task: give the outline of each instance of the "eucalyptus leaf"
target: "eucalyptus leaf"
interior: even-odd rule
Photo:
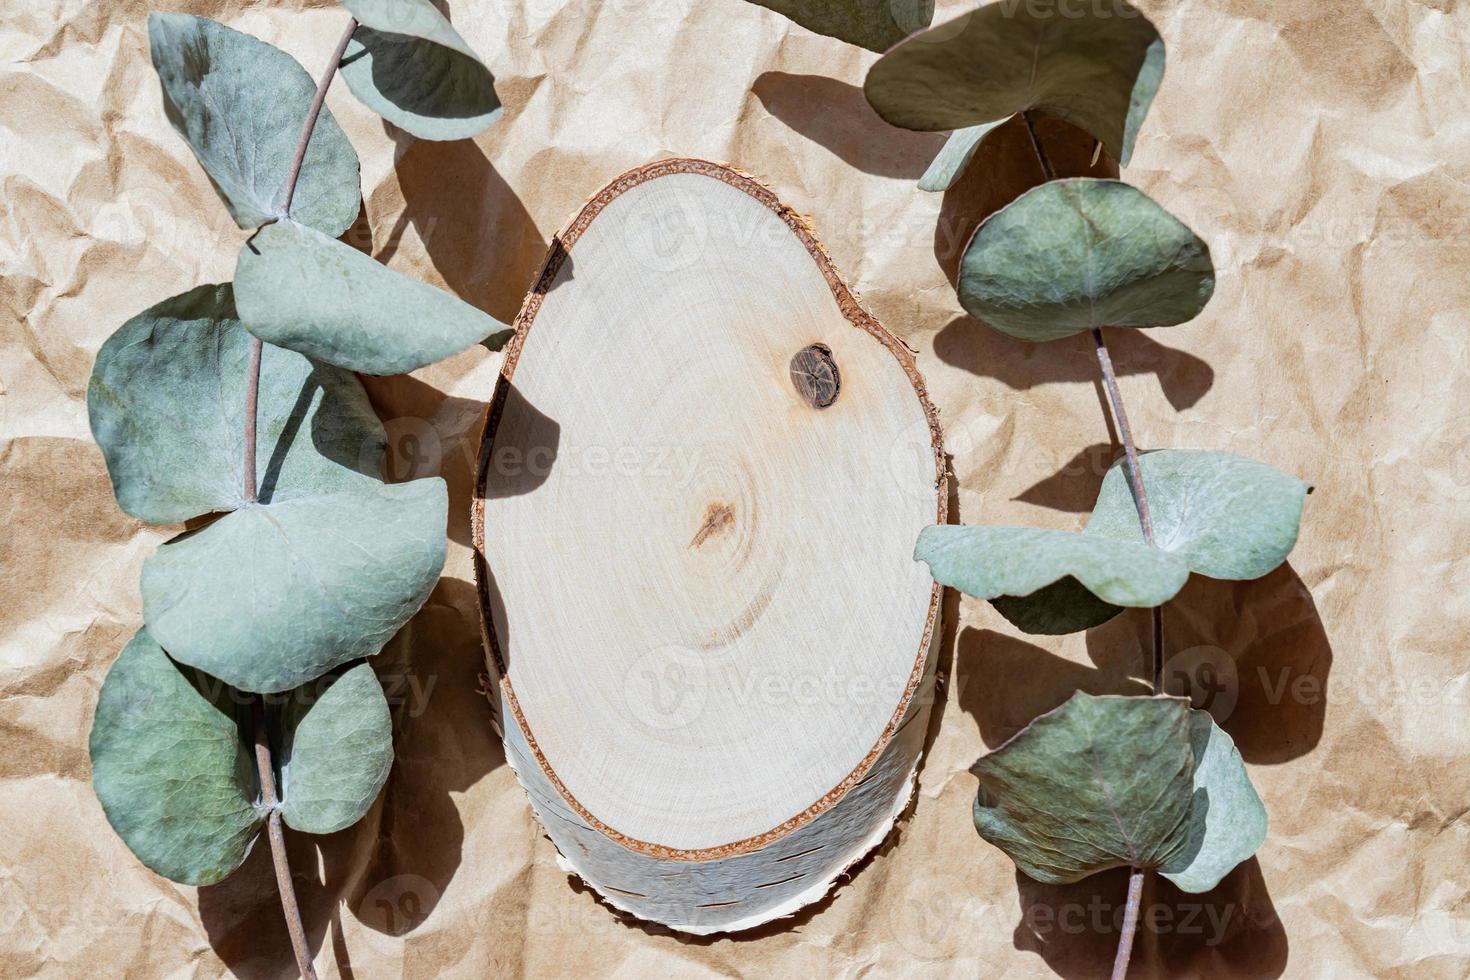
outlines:
[[[1196,709],[1190,713],[1190,742],[1194,760],[1193,789],[1188,831],[1189,844],[1181,855],[1160,869],[1162,874],[1185,892],[1200,893],[1213,889],[1234,867],[1251,857],[1266,839],[1267,813],[1248,776],[1233,740],[1215,724],[1208,712]]]
[[[471,137],[482,131],[498,118],[502,110],[491,72],[430,0],[341,0],[359,23],[345,52],[339,71],[355,96],[385,119],[417,137],[434,140],[451,140]]]
[[[230,285],[204,285],[166,300],[130,319],[101,346],[86,395],[92,432],[103,453],[119,504],[128,514],[153,523],[179,522],[208,513],[233,510],[245,504],[243,480],[243,423],[249,338],[238,319]],[[348,371],[314,363],[298,353],[267,345],[263,350],[257,412],[257,470],[261,500],[279,502],[328,489],[357,485],[378,475],[387,439],[360,382]]]
[[[1160,450],[1141,454],[1140,465],[1158,552],[1179,559],[1189,571],[1218,579],[1241,580],[1259,578],[1282,564],[1296,542],[1308,484],[1267,465],[1231,454],[1192,450]],[[1074,632],[1100,625],[1121,610],[1074,578],[1065,578],[1023,596],[1010,592],[991,601],[1006,619],[1029,634],[1056,634]],[[1142,544],[1144,540],[1124,461],[1117,462],[1105,475],[1096,505],[1081,536]],[[984,535],[973,538],[976,549],[967,556],[957,553],[935,575],[936,580],[982,598],[992,598],[965,587],[981,587],[1008,565],[993,553],[1003,540]],[[931,528],[920,534],[946,534]],[[977,566],[995,563],[983,573]]]
[[[137,631],[111,668],[103,684],[90,735],[93,786],[110,824],[141,862],[154,871],[181,884],[202,885],[220,881],[244,861],[265,815],[256,805],[258,787],[252,758],[241,739],[236,714],[223,685],[198,683],[209,680],[175,664],[145,629]]]
[[[1213,293],[1214,277],[1208,247],[1181,222],[1139,190],[1119,181],[1072,177],[1034,187],[982,223],[967,247],[959,272],[958,294],[965,311],[1004,333],[1028,341],[1049,341],[1105,325],[1132,327],[1166,326],[1186,322],[1200,313]]]
[[[1217,579],[1246,580],[1262,577],[1284,562],[1296,542],[1308,484],[1265,464],[1229,453],[1192,450],[1160,450],[1141,454],[1140,465],[1156,546],[1181,557],[1194,572]],[[1142,542],[1142,529],[1121,461],[1106,473],[1095,508],[1084,531],[1085,536]]]
[[[1164,868],[1187,862],[1192,843],[1193,758],[1190,739],[1190,710],[1187,700],[1168,697],[1092,696],[1078,691],[1060,707],[1039,717],[1000,748],[979,760],[972,769],[981,781],[973,813],[979,835],[1005,852],[1026,875],[1045,883],[1070,883],[1111,867]]]
[[[363,663],[319,683],[296,689],[275,714],[281,740],[278,761],[282,817],[291,828],[315,834],[333,833],[357,822],[367,811],[386,781],[393,759],[390,712],[384,693],[370,665]]]
[[[265,342],[301,352],[312,358],[370,375],[401,374],[437,361],[493,338],[497,350],[513,333],[505,324],[443,291],[397,274],[358,250],[288,219],[263,228],[240,250],[235,279],[236,300],[244,326]]]
[[[281,214],[285,183],[316,86],[305,70],[288,54],[263,41],[202,17],[176,13],[153,13],[148,17],[151,58],[161,81],[166,114],[171,124],[185,138],[240,228],[256,228]],[[359,165],[355,152],[329,110],[323,107],[310,139],[291,206],[292,217],[335,238],[354,222],[360,210]]]
[[[248,504],[203,529],[173,538],[144,562],[141,586],[145,624],[175,660],[197,667],[246,692],[276,692],[295,687],[347,661],[373,655],[422,605],[440,576],[446,552],[447,491],[443,480],[433,477],[407,483],[337,490],[270,504]]]
[[[868,100],[882,117],[898,127],[924,131],[956,130],[1001,120],[1030,109],[1039,109],[1080,127],[1098,139],[1121,165],[1127,165],[1140,127],[1163,77],[1164,45],[1153,25],[1139,10],[1119,0],[1102,9],[1081,4],[1070,10],[1054,5],[999,0],[907,38],[885,54],[869,70],[864,87]]]
[[[841,40],[881,53],[916,31],[929,25],[933,18],[934,0],[751,0],[756,4],[781,14],[812,32]]]
[[[927,191],[945,191],[956,182],[987,135],[1011,117],[1007,116],[1000,119],[960,129],[951,134],[918,183],[919,189]]]
[[[1097,597],[1116,606],[1155,607],[1173,597],[1188,579],[1189,568],[1181,558],[1137,542],[1091,537],[1059,530],[1011,527],[935,525],[921,531],[914,558],[927,562],[935,581],[981,599],[1030,595],[1070,575]]]

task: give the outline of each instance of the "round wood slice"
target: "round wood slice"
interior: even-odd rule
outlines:
[[[921,528],[946,518],[940,431],[911,352],[859,307],[802,219],[747,175],[705,161],[674,158],[627,172],[595,196],[553,242],[544,269],[519,314],[488,417],[473,515],[479,588],[489,661],[499,681],[500,718],[508,756],[562,860],[616,907],[683,931],[705,933],[753,927],[822,897],[840,873],[882,840],[910,797],[929,707],[940,591],[911,553]]]

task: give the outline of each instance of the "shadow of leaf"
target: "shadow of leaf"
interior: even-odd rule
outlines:
[[[404,210],[384,242],[377,244],[376,258],[386,263],[396,251],[407,226],[411,223],[446,287],[462,299],[507,323],[513,320],[542,263],[547,246],[527,209],[476,143],[469,140],[447,141],[415,140],[394,165],[404,200]]]
[[[1100,375],[1091,339],[1086,334],[1040,344],[1024,342],[1000,333],[968,316],[953,320],[934,337],[935,354],[946,363],[983,377],[992,377],[1014,390],[1026,390],[1043,383],[1094,383]],[[1140,330],[1115,329],[1108,332],[1108,343],[1116,372],[1120,375],[1154,374],[1171,405],[1178,410],[1193,406],[1213,386],[1214,374],[1208,363],[1192,354],[1157,342],[1153,335]]]
[[[1283,763],[1300,757],[1315,749],[1323,734],[1334,652],[1311,593],[1288,562],[1263,578],[1245,582],[1226,582],[1195,575],[1167,609],[1164,622],[1166,649],[1165,680],[1167,689],[1191,696],[1196,705],[1210,711],[1219,725],[1232,736],[1245,760],[1259,764]]]
[[[1126,671],[1088,667],[1060,658],[1029,642],[994,631],[967,627],[959,635],[956,646],[954,683],[960,707],[976,719],[983,742],[991,749],[997,748],[1038,716],[1063,704],[1076,690],[1092,694],[1147,694],[1147,686],[1129,677]]]
[[[1113,463],[1122,456],[1122,448],[1106,443],[1095,443],[1084,448],[1052,474],[1035,483],[1012,499],[1051,509],[1074,513],[1090,513],[1096,502],[1104,475]]]
[[[757,78],[751,89],[766,111],[800,135],[823,146],[850,166],[874,176],[918,180],[946,140],[944,134],[915,132],[890,126],[871,108],[861,88],[822,76],[767,71]]]

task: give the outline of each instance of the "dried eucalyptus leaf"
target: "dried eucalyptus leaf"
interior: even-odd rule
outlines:
[[[352,825],[366,813],[386,780],[393,760],[390,710],[376,675],[368,664],[362,663],[337,676],[294,690],[274,716],[280,734],[278,763],[283,820],[293,828],[307,833],[328,834]]]
[[[288,54],[263,41],[204,18],[178,13],[152,13],[149,17],[150,51],[162,85],[165,111],[172,125],[185,138],[236,222],[243,228],[256,228],[280,215],[285,182],[316,86],[305,70]],[[358,159],[331,112],[324,107],[312,133],[290,210],[294,218],[335,238],[355,222],[360,206]]]
[[[344,54],[340,72],[355,96],[385,119],[417,137],[434,140],[452,140],[473,137],[499,118],[501,107],[490,71],[430,0],[341,0],[359,23]]]
[[[130,319],[102,345],[94,365],[87,396],[92,433],[103,452],[118,502],[127,513],[151,523],[180,522],[206,513],[234,510],[243,504],[243,422],[249,338],[238,319],[230,285],[204,285],[166,300]],[[387,439],[360,383],[349,371],[314,363],[298,353],[267,345],[263,350],[257,413],[257,475],[260,498],[277,503],[305,494],[360,484],[378,474]]]
[[[1251,857],[1265,840],[1267,829],[1267,813],[1248,776],[1233,740],[1213,722],[1208,712],[1196,709],[1190,713],[1190,741],[1194,759],[1193,788],[1189,827],[1189,845],[1182,854],[1160,869],[1162,874],[1185,892],[1200,893],[1213,889],[1234,867]]]
[[[139,630],[118,656],[103,684],[90,735],[93,786],[110,824],[141,862],[157,873],[183,884],[202,885],[220,881],[244,861],[265,815],[257,809],[258,788],[253,761],[240,738],[236,715],[225,688],[173,663],[146,630]]]
[[[997,120],[960,129],[951,134],[918,183],[919,190],[941,192],[950,188],[958,179],[988,133],[1011,118],[1007,116]]]
[[[203,529],[173,538],[145,561],[141,584],[145,624],[174,659],[199,668],[246,692],[280,692],[299,685],[347,661],[373,655],[423,605],[439,576],[446,554],[447,491],[443,480],[433,477],[397,485],[380,485],[331,491],[272,504],[248,504]]]
[[[1083,631],[1105,623],[1123,611],[1120,607],[1099,599],[1075,578],[1069,575],[1027,596],[1001,596],[990,600],[993,607],[1014,626],[1026,633],[1036,635],[1060,635]]]
[[[1213,292],[1214,276],[1207,246],[1176,218],[1136,188],[1117,181],[1074,177],[1037,186],[985,220],[973,237],[962,260],[957,291],[962,305],[970,314],[1005,333],[1026,341],[1055,340],[1102,325],[1145,327],[1173,325],[1190,320],[1203,309]]]
[[[928,26],[933,19],[934,0],[751,0],[756,4],[781,14],[810,31],[860,46],[875,52],[882,53],[914,32]]]
[[[1308,484],[1265,464],[1229,453],[1194,450],[1160,450],[1142,454],[1139,462],[1157,547],[1183,558],[1192,571],[1217,579],[1246,580],[1264,576],[1285,561],[1297,539]],[[1083,536],[1142,542],[1142,529],[1121,461],[1106,473],[1096,505]]]
[[[1165,47],[1154,27],[1140,11],[1123,2],[1108,4],[1106,11],[1081,5],[1067,12],[1056,6],[1001,0],[907,38],[878,60],[868,72],[864,93],[877,112],[895,126],[922,131],[958,130],[984,123],[994,123],[1029,109],[1039,109],[1074,124],[1099,139],[1120,164],[1127,165],[1139,129],[1162,79]]]
[[[1193,761],[1188,700],[1168,697],[1092,696],[1078,691],[1061,707],[1040,716],[1000,748],[979,760],[972,769],[981,780],[973,814],[980,836],[1005,852],[1027,876],[1048,884],[1070,883],[1112,867],[1162,868],[1176,866],[1190,851]]]
[[[1106,547],[1095,547],[1105,539],[1056,530],[1012,527],[937,525],[922,530],[915,551],[915,558],[927,562],[935,581],[981,599],[994,599],[1001,596],[1028,596],[1070,575],[1098,598],[1117,606],[1152,607],[1171,599],[1186,582],[1189,570],[1182,558],[1143,544],[1109,539]]]
[[[373,375],[403,374],[494,338],[500,347],[512,334],[505,324],[443,291],[402,276],[355,249],[291,220],[284,220],[263,228],[240,250],[235,279],[236,300],[244,326],[263,340],[351,370]]]

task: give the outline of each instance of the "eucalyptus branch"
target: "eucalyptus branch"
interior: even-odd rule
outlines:
[[[122,324],[99,350],[89,386],[88,411],[120,508],[143,521],[166,526],[218,514],[207,526],[176,538],[147,558],[141,583],[144,625],[123,648],[104,681],[90,736],[93,786],[113,828],[144,865],[176,882],[199,886],[216,884],[242,866],[262,831],[268,836],[284,916],[301,976],[315,977],[285,849],[284,827],[309,834],[333,834],[359,821],[385,785],[393,760],[391,712],[370,658],[421,608],[442,573],[448,496],[443,479],[428,477],[397,484],[363,480],[385,452],[383,430],[355,373],[402,374],[469,348],[503,326],[467,303],[396,274],[337,239],[361,213],[360,164],[351,142],[323,103],[338,72],[359,102],[420,139],[460,139],[476,135],[500,114],[491,74],[429,0],[343,1],[351,15],[319,81],[285,51],[212,20],[178,12],[148,15],[149,48],[168,120],[184,139],[238,226],[255,232],[239,253],[233,282],[201,285],[155,304]],[[322,441],[284,437],[273,449],[290,502],[257,499],[259,432],[275,434],[288,419],[326,434]],[[231,704],[198,688],[191,670],[240,692],[284,695],[280,712],[255,704],[253,733]],[[243,446],[207,424],[181,432],[178,419],[208,420],[220,390],[243,403]],[[317,380],[335,394],[300,410],[302,387]],[[374,57],[373,38],[392,35],[392,72]],[[291,766],[276,775],[271,743],[291,745]],[[286,133],[260,123],[283,112],[294,121]],[[272,344],[272,371],[262,377],[264,344]],[[217,464],[244,451],[242,470]],[[331,605],[344,614],[323,624],[321,610]],[[372,35],[353,34],[363,13]],[[359,41],[363,56],[342,61]]]
[[[1126,473],[1145,542],[1151,547],[1155,546],[1154,532],[1138,454],[1110,354],[1101,327],[1094,324],[1090,330],[1104,386],[1118,434],[1124,448]],[[1137,924],[1146,869],[1131,868],[1123,922],[1112,973],[1113,980],[1122,980],[1126,975]],[[1151,632],[1151,684],[1154,695],[1161,693],[1163,665],[1162,605],[1150,608]],[[1047,181],[1055,179],[1055,172],[1036,133],[1031,109],[1022,114],[1034,152]]]
[[[268,836],[282,908],[298,968],[304,980],[317,980],[299,909],[285,845],[278,800],[276,795],[271,754],[266,734],[262,702],[258,697],[254,703],[254,747],[263,805],[268,811]],[[310,140],[330,86],[357,24],[356,18],[350,17],[318,85],[300,134],[282,193],[281,217],[288,217]],[[253,334],[250,338],[244,425],[244,467],[246,500],[253,502],[257,499],[256,476],[257,413],[263,345]]]

